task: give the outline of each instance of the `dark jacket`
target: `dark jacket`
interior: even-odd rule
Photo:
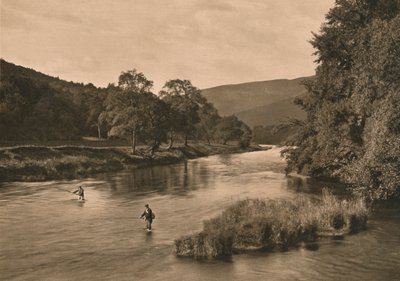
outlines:
[[[146,220],[151,221],[153,220],[153,213],[151,209],[150,208],[146,208],[142,215],[139,217],[141,218],[145,217]]]
[[[80,196],[84,196],[84,189],[81,187],[80,187],[75,191],[72,193],[76,194]]]

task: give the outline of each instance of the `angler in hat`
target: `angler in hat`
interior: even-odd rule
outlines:
[[[146,223],[146,227],[147,231],[151,231],[151,225],[153,221],[154,218],[155,220],[155,215],[149,206],[149,204],[146,204],[145,207],[145,209],[141,216],[138,218],[143,219],[144,219]]]

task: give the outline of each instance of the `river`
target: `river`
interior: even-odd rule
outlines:
[[[283,170],[285,164],[277,148],[266,151],[229,155],[220,155],[197,159],[173,165],[152,167],[99,175],[93,178],[84,180],[31,183],[4,183],[0,185],[0,279],[7,280],[212,280],[400,280],[400,205],[388,204],[376,208],[369,222],[369,230],[340,239],[324,239],[310,247],[299,246],[288,251],[259,252],[237,255],[228,260],[216,260],[198,261],[188,258],[177,258],[174,254],[174,239],[201,229],[203,220],[216,216],[227,206],[239,199],[261,197],[291,199],[301,191],[311,196],[318,196],[323,183],[308,184],[305,180],[285,177]],[[144,222],[138,219],[147,202],[156,214],[152,233],[146,233]],[[70,192],[80,185],[84,187],[87,200],[83,202]]]

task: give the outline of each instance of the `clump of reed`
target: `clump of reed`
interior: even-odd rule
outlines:
[[[272,249],[277,247],[285,249],[303,242],[315,241],[319,236],[334,235],[357,232],[366,228],[368,214],[368,210],[362,198],[353,198],[346,200],[340,200],[325,188],[321,200],[313,200],[304,196],[291,200],[273,200],[251,199],[243,200],[235,203],[229,207],[218,217],[205,221],[202,232],[180,238],[175,241],[176,251],[177,256],[189,256],[197,258],[222,257],[231,255],[236,252],[240,252],[255,249]]]

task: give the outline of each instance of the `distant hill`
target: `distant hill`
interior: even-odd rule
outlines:
[[[305,114],[296,106],[292,102],[295,97],[306,94],[306,88],[300,83],[305,80],[313,77],[302,77],[292,80],[284,79],[246,83],[240,84],[219,86],[202,90],[202,94],[216,107],[221,115],[229,115],[234,114],[252,127],[256,125],[267,125],[276,124],[287,118],[304,118]]]
[[[299,107],[293,104],[293,98],[289,98],[268,104],[260,106],[247,110],[236,113],[235,114],[239,119],[243,121],[251,127],[259,125],[272,125],[286,121],[288,118],[305,119],[306,115],[304,111]]]

